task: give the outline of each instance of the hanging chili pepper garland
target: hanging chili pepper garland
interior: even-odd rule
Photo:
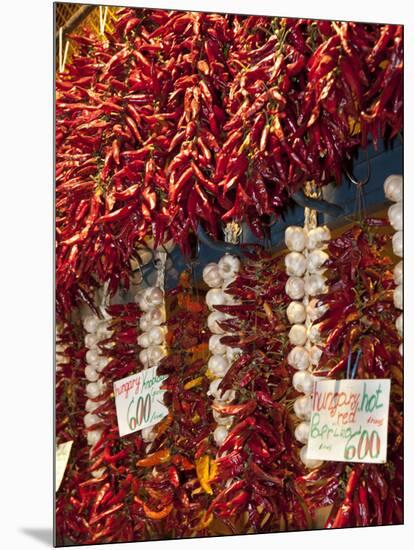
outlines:
[[[73,306],[85,301],[92,303],[92,290],[107,280],[112,295],[120,285],[129,286],[129,264],[136,244],[151,236],[157,246],[171,237],[187,251],[189,234],[200,222],[216,237],[220,222],[245,220],[256,235],[262,236],[262,220],[270,214],[279,215],[291,195],[310,178],[324,185],[334,177],[339,181],[342,161],[356,145],[366,145],[369,134],[376,144],[380,136],[396,135],[402,127],[402,26],[325,22],[309,20],[123,8],[118,11],[114,32],[98,37],[86,30],[71,37],[79,49],[57,79],[56,121],[57,299],[59,316],[67,315]]]

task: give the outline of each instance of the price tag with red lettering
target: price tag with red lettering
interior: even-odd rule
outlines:
[[[314,383],[307,458],[331,461],[371,463],[385,463],[387,455],[387,441],[390,386],[390,379],[374,379],[366,380],[345,379],[341,380],[321,380]]]
[[[167,377],[166,375],[157,375],[157,366],[156,366],[114,382],[115,403],[120,436],[124,436],[151,426],[157,424],[168,414],[168,410],[163,403],[163,397],[164,391],[160,387],[162,383]]]

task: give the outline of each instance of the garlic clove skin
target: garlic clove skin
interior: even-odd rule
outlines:
[[[221,446],[225,440],[228,434],[228,430],[224,426],[220,425],[215,428],[215,429],[213,433],[213,437],[215,442],[217,446]]]
[[[142,332],[147,332],[151,329],[153,325],[149,313],[145,313],[140,319],[139,322],[139,326]]]
[[[109,338],[113,333],[114,332],[107,329],[106,323],[102,323],[98,328],[96,333],[98,340],[103,340]]]
[[[310,395],[304,395],[299,397],[294,401],[293,408],[296,415],[299,419],[306,420],[310,420],[312,409],[312,399]]]
[[[220,276],[217,263],[211,262],[206,265],[203,270],[202,277],[204,281],[209,287],[213,288],[217,288],[222,286],[223,280]]]
[[[225,305],[227,302],[227,296],[223,290],[218,288],[211,288],[207,293],[205,298],[207,306],[211,311],[215,311],[214,306],[219,305]]]
[[[314,296],[323,293],[326,289],[326,278],[322,275],[318,273],[315,273],[306,277],[305,276],[304,287],[305,291],[307,295]]]
[[[91,365],[96,365],[100,357],[100,355],[98,349],[90,349],[86,354],[85,358],[86,358],[87,363]]]
[[[228,347],[220,342],[221,335],[217,334],[213,334],[209,339],[209,349],[213,354],[218,355],[222,355],[226,354]]]
[[[224,376],[228,370],[230,366],[228,360],[224,355],[212,355],[208,362],[208,367],[212,374],[220,378]]]
[[[403,180],[401,175],[389,175],[384,182],[384,191],[386,198],[393,202],[397,202],[402,201],[403,195]]]
[[[105,356],[101,356],[98,361],[96,365],[95,364],[95,368],[100,374],[109,363],[111,359]]]
[[[403,288],[402,284],[399,284],[394,290],[393,294],[394,306],[398,309],[403,309]]]
[[[401,259],[396,265],[393,272],[394,280],[395,284],[398,285],[403,283],[403,262]]]
[[[307,245],[307,233],[305,229],[301,227],[297,226],[288,226],[285,231],[285,243],[288,249],[292,251],[299,252],[303,251]]]
[[[88,412],[92,412],[101,406],[102,403],[103,405],[103,402],[98,402],[90,400],[92,399],[87,399],[86,403],[85,404],[85,410]]]
[[[297,276],[301,277],[305,273],[307,265],[307,261],[304,255],[298,252],[289,252],[285,257],[285,263],[286,271],[289,276]]]
[[[397,256],[400,257],[403,257],[403,235],[402,231],[398,231],[393,235],[392,240],[393,253]]]
[[[307,332],[309,341],[313,344],[316,344],[321,342],[321,337],[320,333],[319,326],[318,324],[314,324],[310,326],[309,325]]]
[[[401,314],[397,317],[396,322],[396,327],[400,335],[404,334],[403,333],[403,315]]]
[[[324,304],[318,306],[319,300],[316,298],[312,298],[306,307],[306,311],[309,321],[313,322],[317,320],[329,310],[328,306]]]
[[[305,326],[301,324],[294,324],[291,328],[288,335],[290,343],[295,346],[302,346],[306,343],[307,337],[307,330]]]
[[[304,421],[297,425],[294,434],[296,440],[303,444],[307,444],[309,436],[310,424]]]
[[[229,279],[234,279],[240,269],[240,260],[235,256],[227,253],[218,261],[218,271],[221,278],[225,281]]]
[[[397,231],[403,230],[403,216],[402,203],[398,202],[389,207],[388,212],[388,216],[391,226]]]
[[[210,314],[207,319],[207,322],[209,330],[214,334],[221,335],[225,334],[225,332],[217,323],[223,321],[227,318],[225,314],[217,311],[210,313]]]
[[[149,366],[154,366],[158,364],[163,358],[167,353],[165,349],[158,345],[153,345],[148,348],[147,347],[148,357],[148,362]]]
[[[285,291],[288,296],[293,300],[298,300],[302,299],[305,293],[304,282],[302,278],[296,277],[289,277],[286,283],[285,287]]]
[[[298,392],[306,394],[312,392],[313,385],[314,381],[314,378],[311,373],[307,370],[302,370],[294,373],[292,381],[293,386]]]
[[[158,326],[152,328],[148,334],[150,345],[154,346],[155,345],[162,345],[165,340],[166,331],[164,327]]]
[[[308,449],[306,445],[301,448],[300,452],[300,456],[301,460],[305,466],[306,467],[310,469],[315,469],[322,465],[323,461],[319,460],[311,459],[307,457],[307,453]]]
[[[143,348],[139,353],[139,360],[146,368],[149,364],[149,357],[148,348]]]
[[[98,341],[97,335],[93,333],[88,333],[85,337],[84,342],[85,340],[85,346],[89,348],[90,349],[96,348]]]
[[[93,399],[94,398],[98,397],[100,394],[100,389],[97,383],[95,382],[91,382],[86,385],[86,392],[87,396]]]
[[[286,312],[288,320],[290,324],[304,323],[306,319],[306,311],[305,307],[302,302],[296,301],[292,301],[287,308]]]
[[[162,325],[166,320],[165,312],[164,308],[160,307],[156,307],[149,312],[148,311],[149,320],[152,327]]]
[[[287,359],[289,365],[297,370],[305,370],[309,368],[310,362],[310,357],[308,351],[304,347],[300,346],[295,346],[289,353]]]

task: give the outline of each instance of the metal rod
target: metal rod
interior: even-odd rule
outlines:
[[[313,209],[320,213],[327,214],[333,217],[338,217],[344,214],[343,208],[338,205],[331,203],[321,199],[314,199],[306,196],[302,190],[299,191],[291,195],[291,196],[295,203],[305,208],[306,207]]]

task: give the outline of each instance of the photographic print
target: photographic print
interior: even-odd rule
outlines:
[[[403,26],[383,23],[244,14],[170,10],[167,1],[162,9],[64,3],[55,3],[55,296],[56,300],[55,429],[55,545],[64,546],[268,533],[284,532],[403,524],[403,512]]]

